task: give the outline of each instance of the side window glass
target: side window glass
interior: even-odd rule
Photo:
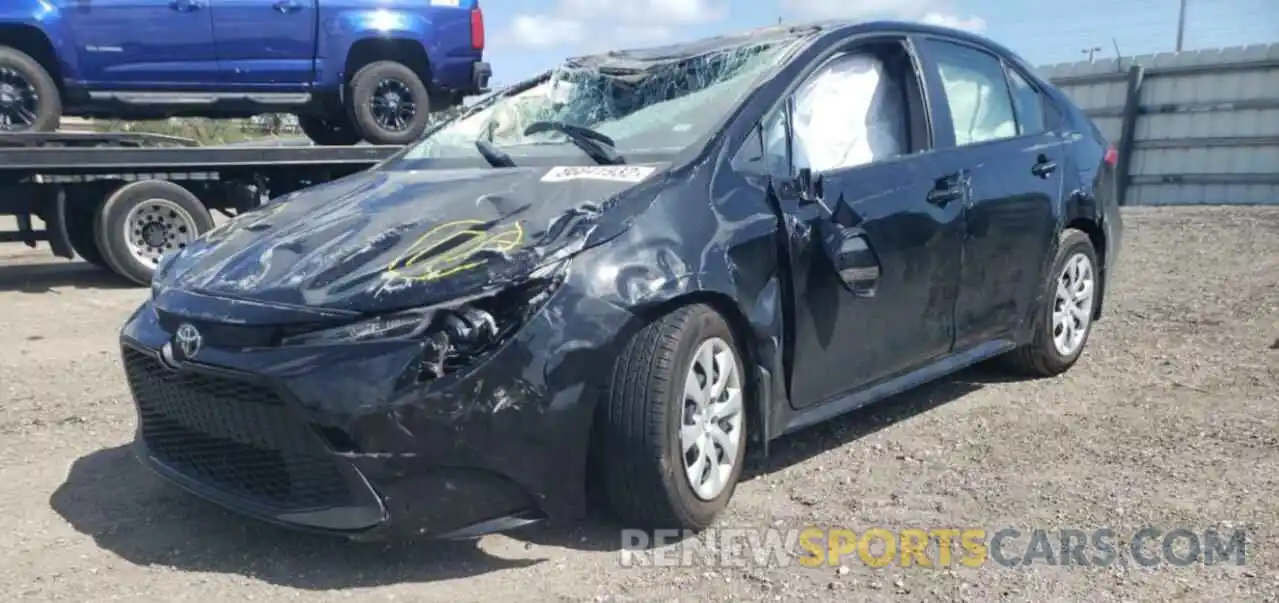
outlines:
[[[782,109],[775,112],[763,122],[763,138],[765,165],[768,174],[783,177],[793,176],[789,150],[790,135],[787,123],[787,109]]]
[[[825,66],[799,88],[793,98],[793,130],[792,161],[796,168],[809,167],[816,173],[858,166],[899,156],[908,153],[907,125],[902,90],[889,74],[882,61],[872,54],[854,53],[841,56]]]
[[[947,43],[933,43],[932,47],[937,51],[936,61],[952,118],[956,143],[961,146],[1017,136],[1017,128],[1009,89],[1005,80],[1002,63],[993,56],[974,49]]]
[[[1046,130],[1045,123],[1045,104],[1039,92],[1028,83],[1015,69],[1009,68],[1007,72],[1009,81],[1011,85],[1019,134],[1023,135],[1040,133]]]

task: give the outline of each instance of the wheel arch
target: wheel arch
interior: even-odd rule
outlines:
[[[12,47],[32,57],[45,69],[53,80],[58,89],[59,93],[65,95],[64,82],[57,52],[52,41],[44,31],[32,25],[26,24],[0,24],[0,45]]]
[[[747,410],[747,454],[758,447],[767,445],[767,394],[758,378],[758,369],[762,364],[754,345],[753,329],[745,311],[732,296],[724,292],[710,289],[696,289],[686,291],[659,301],[648,303],[635,307],[631,318],[617,334],[608,348],[609,357],[615,357],[631,338],[645,326],[681,308],[696,305],[705,305],[722,316],[732,333],[743,367],[748,393],[745,402]],[[591,399],[586,450],[589,460],[598,443],[597,416],[604,387],[599,387],[599,395]],[[588,482],[594,478],[594,471],[587,471]]]
[[[421,77],[424,84],[431,90],[431,64],[426,49],[420,41],[414,39],[399,37],[370,37],[355,41],[349,49],[344,65],[343,83],[348,85],[360,69],[376,61],[389,60],[404,64]]]
[[[1107,288],[1109,275],[1107,267],[1106,246],[1106,236],[1104,230],[1096,219],[1080,216],[1072,219],[1066,223],[1065,228],[1079,230],[1087,235],[1093,247],[1099,263],[1099,276],[1097,302],[1093,309],[1093,319],[1096,320],[1100,318]]]

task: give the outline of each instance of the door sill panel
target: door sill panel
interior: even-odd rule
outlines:
[[[1016,345],[1013,341],[1002,339],[979,344],[964,351],[947,355],[922,367],[899,376],[890,378],[866,387],[856,389],[793,415],[777,436],[788,434],[826,421],[957,372],[978,363],[1015,349]]]

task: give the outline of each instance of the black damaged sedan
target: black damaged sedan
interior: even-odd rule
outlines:
[[[1014,54],[978,36],[924,25],[876,22],[772,28],[673,46],[584,57],[495,95],[366,172],[285,196],[228,222],[167,259],[156,272],[150,297],[122,327],[122,354],[138,412],[137,451],[144,463],[183,488],[243,513],[288,526],[359,538],[411,535],[462,538],[584,512],[588,484],[597,485],[628,527],[703,528],[728,504],[748,450],[763,455],[776,438],[984,360],[995,359],[1027,375],[1058,375],[1076,363],[1101,309],[1123,231],[1112,191],[1116,153],[1083,114]]]

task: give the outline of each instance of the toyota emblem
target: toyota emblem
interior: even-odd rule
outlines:
[[[201,334],[194,326],[189,323],[183,323],[178,328],[175,335],[175,342],[185,358],[193,358],[199,351],[203,343]]]

